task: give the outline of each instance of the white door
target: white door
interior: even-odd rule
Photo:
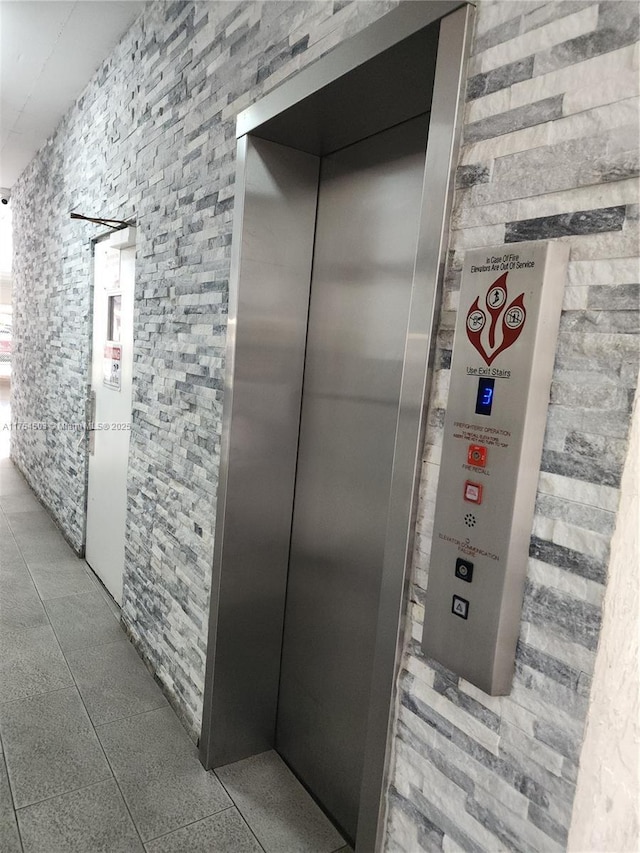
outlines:
[[[92,371],[92,413],[89,437],[89,466],[86,545],[86,559],[119,605],[122,601],[122,590],[125,543],[127,467],[131,424],[133,346],[133,314],[135,259],[135,229],[130,228],[115,233],[96,244],[94,266],[93,344]]]

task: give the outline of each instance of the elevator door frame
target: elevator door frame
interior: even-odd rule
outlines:
[[[274,746],[280,660],[293,501],[320,156],[259,137],[261,128],[297,103],[316,94],[346,73],[429,25],[439,26],[419,226],[396,431],[358,824],[355,853],[382,849],[386,782],[407,609],[409,576],[428,396],[447,245],[473,7],[443,0],[439,2],[405,3],[353,39],[303,71],[242,113],[237,120],[237,162],[231,267],[224,408],[200,759],[208,769],[257,754]]]

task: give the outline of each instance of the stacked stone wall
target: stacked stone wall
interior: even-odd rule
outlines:
[[[638,367],[638,5],[630,2],[515,2],[479,3],[466,92],[466,106],[447,273],[424,458],[407,643],[399,691],[395,761],[389,797],[388,850],[555,851],[566,847],[600,628],[611,537],[614,529]],[[462,262],[466,249],[527,240],[559,240],[571,246],[543,452],[514,681],[510,696],[492,698],[423,656],[420,649],[433,520]]]
[[[566,843],[599,632],[609,553],[638,368],[638,165],[638,10],[635,2],[534,2],[479,0],[467,83],[465,115],[421,486],[405,653],[400,681],[388,802],[387,850],[562,851]],[[236,114],[286,78],[393,8],[396,2],[270,2],[152,3],[119,44],[14,187],[14,419],[20,422],[77,423],[85,418],[91,348],[91,240],[100,229],[68,218],[71,211],[137,220],[136,263],[134,383],[129,475],[123,620],[195,738],[201,719],[221,424],[228,282],[234,198]],[[556,239],[569,243],[571,251],[546,431],[514,684],[510,696],[492,698],[422,656],[419,646],[461,264],[466,249],[532,239]],[[74,431],[23,429],[13,433],[12,455],[77,550],[83,548],[86,488],[86,446]]]

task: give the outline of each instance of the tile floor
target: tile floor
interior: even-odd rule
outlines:
[[[0,848],[3,853],[258,853],[346,853],[343,839],[273,751],[208,773],[202,768],[192,742],[119,625],[118,609],[83,560],[74,555],[17,470],[7,458],[0,459]]]

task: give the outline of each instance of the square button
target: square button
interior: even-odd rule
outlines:
[[[486,467],[487,448],[481,445],[475,444],[469,444],[468,451],[467,463],[472,466],[479,467]]]
[[[455,576],[464,581],[469,583],[472,581],[474,564],[471,562],[460,558],[456,559]]]
[[[462,598],[454,594],[452,602],[452,613],[466,620],[468,617],[469,601]]]
[[[483,488],[481,484],[466,481],[464,487],[464,500],[471,503],[480,504],[482,503],[482,494]]]

